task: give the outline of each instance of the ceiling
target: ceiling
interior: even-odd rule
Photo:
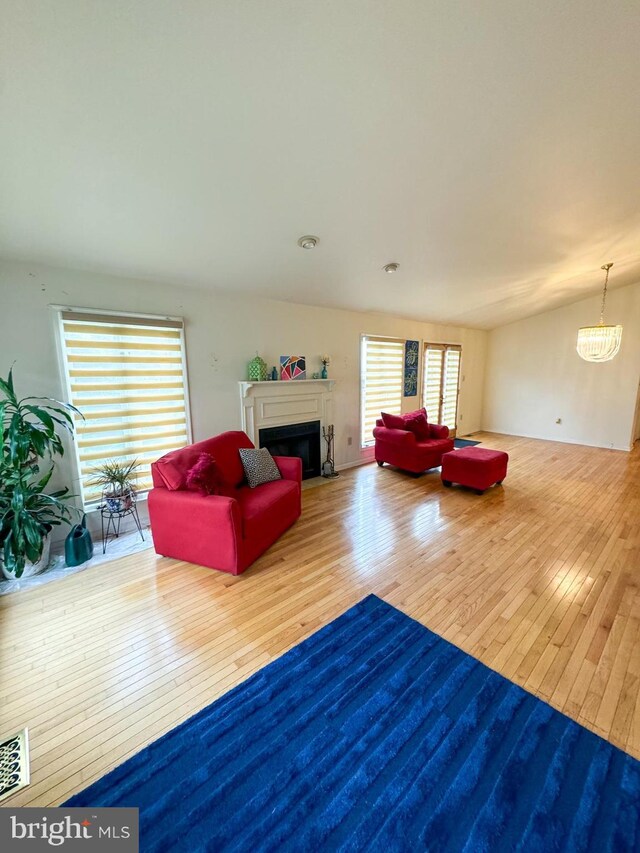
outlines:
[[[283,299],[490,328],[599,292],[603,283],[600,264],[613,259],[611,287],[640,281],[640,4],[635,0],[538,0],[526,3],[507,0],[211,0],[0,0],[3,24],[0,48],[0,254],[7,257]],[[321,238],[315,251],[299,249],[297,239],[308,232]],[[401,265],[393,277],[380,269],[391,260]]]

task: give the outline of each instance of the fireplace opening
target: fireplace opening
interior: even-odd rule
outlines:
[[[303,479],[320,476],[321,468],[320,421],[308,422],[275,427],[263,428],[259,430],[259,446],[267,448],[272,455],[295,456],[302,458],[302,475]]]

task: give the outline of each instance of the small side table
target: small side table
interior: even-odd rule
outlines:
[[[114,538],[119,538],[122,519],[128,516],[132,516],[136,525],[142,541],[145,541],[139,518],[137,507],[134,501],[127,509],[121,510],[114,510],[110,509],[107,504],[101,504],[98,508],[101,515],[101,520],[103,555],[106,551],[110,530],[112,530]],[[105,519],[106,521],[106,531],[105,528]]]

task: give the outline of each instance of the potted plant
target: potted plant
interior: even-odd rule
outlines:
[[[3,471],[0,493],[0,539],[2,546],[0,563],[4,577],[10,579],[32,576],[44,570],[48,566],[50,549],[50,535],[53,528],[65,522],[70,523],[72,508],[63,502],[70,498],[67,488],[48,493],[44,492],[53,472],[52,466],[42,477],[24,476],[18,471]],[[37,466],[33,466],[32,473],[38,474]]]
[[[101,489],[104,501],[111,512],[123,512],[129,509],[135,501],[136,493],[135,482],[140,464],[136,458],[130,462],[113,459],[104,462],[92,470],[88,484]]]
[[[12,369],[6,380],[0,377],[0,423],[2,431],[2,453],[0,457],[0,562],[4,577],[17,578],[46,569],[50,544],[49,536],[52,528],[70,519],[71,509],[65,502],[71,498],[66,488],[49,493],[44,491],[50,481],[54,468],[53,463],[43,475],[41,471],[41,460],[52,461],[55,456],[65,454],[59,428],[73,435],[72,411],[81,414],[71,405],[50,398],[32,397],[18,398],[15,392]]]

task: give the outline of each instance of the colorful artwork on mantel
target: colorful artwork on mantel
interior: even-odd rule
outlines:
[[[306,361],[304,356],[280,356],[281,380],[302,380],[306,379]]]

